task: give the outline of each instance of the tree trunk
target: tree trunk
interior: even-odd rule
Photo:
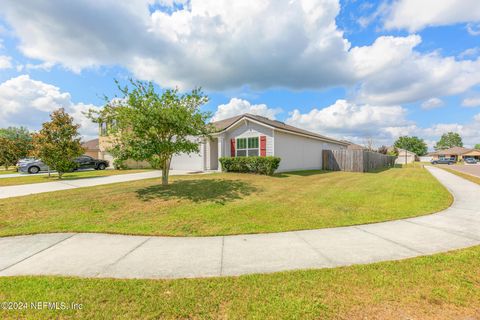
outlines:
[[[58,171],[58,176],[59,180],[61,180],[63,175],[63,172]]]
[[[9,166],[7,163],[5,166],[5,170],[8,171],[9,167]]]
[[[167,184],[168,186],[169,174],[171,160],[171,156],[169,159],[165,160],[165,161],[162,167],[162,185],[166,186]]]

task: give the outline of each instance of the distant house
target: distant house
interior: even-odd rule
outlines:
[[[99,156],[100,149],[99,146],[99,138],[91,140],[82,143],[82,147],[85,148],[85,154],[94,158],[98,158]]]
[[[349,142],[349,144],[347,148],[347,150],[368,150],[368,148],[364,147],[364,146]],[[348,142],[347,140],[346,142]]]
[[[346,149],[349,143],[305,130],[274,120],[261,116],[250,114],[245,114],[211,123],[217,129],[209,138],[203,137],[192,137],[192,141],[198,141],[200,153],[190,154],[183,153],[173,156],[170,169],[193,171],[220,170],[219,158],[224,157],[276,156],[281,158],[279,172],[288,171],[318,169],[322,169],[322,152],[326,149]],[[100,130],[100,154],[103,159],[114,160],[112,156],[108,151],[109,138],[102,133],[107,131]],[[130,161],[128,166],[135,166],[136,162]],[[146,163],[139,163],[142,167]]]
[[[442,150],[438,150],[429,154],[430,155],[431,155],[433,160],[446,159],[455,159],[455,161],[463,161],[463,159],[470,158],[474,158],[478,160],[480,160],[480,150],[461,147],[453,147],[451,148]]]
[[[413,152],[404,149],[398,148],[395,149],[398,151],[398,155],[396,161],[395,159],[395,164],[407,164],[415,162],[418,158],[417,154]],[[392,152],[395,148],[393,147],[389,147],[387,151]]]

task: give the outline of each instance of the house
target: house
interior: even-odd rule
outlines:
[[[82,143],[82,147],[85,149],[85,153],[83,154],[90,156],[94,158],[98,158],[99,156],[100,149],[99,146],[99,138],[91,140]]]
[[[276,156],[281,158],[280,166],[277,172],[299,170],[322,169],[322,150],[327,149],[346,149],[349,143],[331,138],[295,127],[284,123],[261,116],[249,114],[245,114],[211,123],[216,130],[210,138],[198,137],[191,137],[199,143],[200,152],[196,154],[183,154],[176,155],[172,158],[171,169],[193,171],[220,170],[219,157],[272,156]],[[100,141],[101,157],[108,160],[113,161],[112,157],[108,152],[108,139],[101,137]],[[132,167],[136,166],[132,160],[128,165]]]
[[[396,161],[395,159],[395,164],[407,164],[415,162],[417,159],[418,158],[416,153],[404,149],[398,148],[396,148],[397,152],[398,150],[398,155]],[[393,147],[389,147],[388,150],[390,152],[394,150],[395,148]]]
[[[346,141],[344,141],[349,143],[348,147],[347,145],[347,150],[368,150],[368,148],[364,147],[364,146],[353,143]]]
[[[473,158],[480,161],[480,150],[478,149],[470,149],[470,150],[466,152],[461,155],[463,159],[472,158]]]
[[[463,159],[470,158],[474,158],[478,160],[480,160],[480,150],[461,147],[453,147],[451,148],[442,150],[438,150],[429,154],[432,156],[433,160],[446,159],[444,158],[454,159],[457,161],[462,161]]]

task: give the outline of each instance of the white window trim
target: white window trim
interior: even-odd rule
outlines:
[[[240,149],[240,150],[244,150],[246,151],[246,155],[243,157],[249,157],[248,152],[250,150],[258,150],[258,156],[260,156],[260,136],[254,136],[250,137],[236,137],[235,140],[235,157],[238,157],[238,145],[237,140],[240,139],[246,139],[246,148],[244,149]],[[251,138],[257,138],[258,140],[258,148],[249,148],[248,145],[248,139]]]

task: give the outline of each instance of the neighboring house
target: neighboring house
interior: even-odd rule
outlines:
[[[433,159],[433,157],[427,154],[428,155],[422,156],[420,156],[419,159],[420,162],[431,162]]]
[[[461,147],[452,147],[452,148],[441,150],[436,151],[428,154],[432,156],[433,160],[444,159],[446,158],[455,159],[455,161],[461,161],[466,158],[474,158],[478,160],[480,160],[480,150]]]
[[[221,170],[218,158],[223,157],[266,156],[276,156],[281,158],[280,166],[277,172],[299,170],[322,169],[322,151],[326,149],[346,149],[350,142],[341,141],[288,125],[282,122],[251,114],[245,114],[212,123],[216,130],[209,138],[198,137],[193,139],[198,140],[200,152],[196,154],[180,154],[172,157],[171,169],[194,171],[215,170]],[[100,146],[102,159],[113,160],[107,150],[108,146],[108,137],[100,137]],[[136,165],[131,161],[130,166]]]
[[[349,143],[349,144],[347,148],[349,150],[367,150],[369,149],[365,147],[357,144],[346,141],[344,141]]]
[[[94,158],[99,158],[99,154],[100,150],[99,145],[99,138],[91,140],[82,143],[82,147],[85,148],[85,152],[84,154]]]
[[[462,153],[462,158],[465,159],[469,158],[473,158],[480,161],[480,150],[478,149],[471,149],[463,154]]]
[[[397,159],[395,160],[395,164],[407,164],[415,162],[418,158],[416,154],[415,153],[404,149],[398,148],[396,148],[397,149],[398,153]],[[395,149],[394,147],[391,147],[387,149],[390,152],[394,150]]]

